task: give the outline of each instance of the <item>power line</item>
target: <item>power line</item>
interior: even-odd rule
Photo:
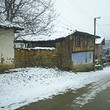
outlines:
[[[105,24],[103,25],[99,24],[97,25],[104,26],[110,26],[110,24]]]
[[[75,7],[84,15],[91,21],[93,22],[93,17],[89,14],[88,13],[85,9],[80,6],[78,2],[75,1],[77,0],[71,0],[72,4],[74,4]],[[107,36],[101,27],[99,27],[100,31],[104,34],[103,35],[107,37]],[[98,24],[96,25],[103,26],[110,26],[110,24],[108,24],[102,25]],[[73,3],[73,1],[74,1],[74,2]]]
[[[101,28],[99,24],[97,24],[98,27],[101,32],[104,36],[108,38],[108,37],[105,33],[103,29]]]
[[[71,28],[72,29],[74,28],[72,27],[71,26],[64,23],[65,22],[60,21],[60,23],[67,27]]]
[[[60,17],[67,22],[75,27],[76,27],[80,30],[83,30],[77,26],[66,19],[61,16]]]
[[[71,10],[70,11],[74,9],[72,7],[76,8],[85,16],[89,19],[89,21],[91,21],[93,23],[93,18],[89,14],[88,15],[86,11],[81,11],[84,10],[82,7],[78,5],[78,3],[75,3],[75,7],[73,6],[74,5],[73,0],[72,3],[69,1],[67,3],[65,1],[64,2],[60,2],[62,3]],[[77,27],[79,30],[83,30],[76,25],[61,16],[60,16],[61,18],[70,24],[73,25],[74,27]],[[74,13],[71,13],[72,15],[76,16]],[[70,7],[70,6],[72,6]],[[73,4],[73,5],[72,5]],[[71,9],[70,8],[71,8]],[[91,19],[92,19],[92,20]]]
[[[83,8],[79,4],[79,3],[74,0],[71,0],[71,3],[70,4],[73,6],[75,6],[75,8],[77,8],[80,11],[80,13],[82,13],[83,15],[86,16],[88,19],[93,22],[93,17]],[[75,1],[73,2],[73,1]],[[71,4],[71,3],[73,3]],[[72,4],[73,4],[73,5]]]
[[[67,2],[70,3],[68,4],[75,8],[82,14],[86,17],[89,18],[87,19],[93,23],[93,21],[94,17],[93,17],[81,6],[80,6],[78,2],[75,1],[77,0],[71,0]],[[79,30],[83,30],[81,29],[77,26],[66,19],[60,16],[61,18],[67,22],[75,27],[77,27]],[[99,27],[100,30],[103,35],[107,37],[107,36],[101,27]],[[110,24],[100,25],[102,24],[96,24],[99,26],[109,26]],[[67,6],[67,4],[64,4],[69,8],[71,8]],[[64,22],[63,24],[65,25]],[[64,2],[63,1],[63,3],[64,3]],[[73,13],[72,12],[72,14],[73,14]]]
[[[73,0],[69,1],[67,3],[63,1],[62,3],[67,7],[70,9],[71,8],[70,12],[72,10],[74,9],[72,8],[76,8],[77,12],[78,11],[87,18],[88,18],[89,21],[93,22],[93,17],[89,14],[88,13],[85,9],[84,9],[74,0],[74,3]],[[74,15],[76,14],[72,13],[70,14],[74,14]]]

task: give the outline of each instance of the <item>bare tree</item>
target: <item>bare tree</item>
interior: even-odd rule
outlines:
[[[24,27],[25,30],[24,31],[22,34],[38,34],[36,35],[46,34],[50,32],[53,26],[52,21],[54,21],[56,17],[56,16],[53,6],[54,2],[53,4],[52,0],[0,0],[0,21],[2,21],[6,20],[19,25]]]

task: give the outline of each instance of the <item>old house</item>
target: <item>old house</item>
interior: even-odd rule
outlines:
[[[93,70],[94,66],[94,56],[95,42],[95,38],[99,38],[97,35],[94,39],[94,35],[92,35],[88,33],[76,31],[72,34],[71,34],[65,38],[66,39],[59,43],[57,43],[56,48],[58,53],[59,59],[59,67],[65,69],[67,69],[75,71],[88,71]]]
[[[101,39],[96,39],[95,44],[95,58],[98,59],[99,63],[100,62],[103,56],[103,47],[105,44],[105,39],[103,38],[99,38]]]
[[[33,56],[34,58],[34,63],[35,63],[40,66],[41,65],[42,65],[46,62],[48,62],[44,65],[48,66],[48,64],[51,65],[51,64],[61,69],[77,71],[88,71],[93,70],[94,66],[94,55],[95,43],[95,39],[96,37],[99,38],[98,36],[94,37],[95,36],[88,33],[76,31],[75,32],[64,37],[53,40],[39,41],[22,41],[22,43],[26,45],[27,47],[26,47],[28,50],[28,47],[31,48],[30,52],[31,51],[35,48],[38,50],[34,51],[35,54],[29,56]],[[50,51],[50,49],[46,50],[45,49],[41,49],[41,47],[50,48],[54,47],[54,48],[52,51],[51,49],[51,54],[46,55],[48,54],[46,53]],[[24,52],[25,57],[24,57],[25,59],[27,55]],[[21,42],[21,41],[17,41],[16,44]],[[38,56],[41,59],[38,61]],[[40,51],[41,55],[37,53],[39,53]],[[21,58],[21,57],[22,56],[18,57]],[[48,60],[51,59],[51,61]],[[43,53],[45,54],[42,54]],[[37,56],[36,55],[39,55]],[[32,60],[32,57],[31,58]]]
[[[20,28],[20,27],[5,21],[6,22],[0,23],[0,70],[2,70],[10,68],[14,68],[14,55],[15,57],[14,52],[14,36],[16,31],[18,30],[22,30],[22,28]]]

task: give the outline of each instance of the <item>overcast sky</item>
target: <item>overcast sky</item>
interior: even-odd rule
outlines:
[[[56,0],[55,5],[56,10],[59,15],[58,21],[63,25],[68,28],[74,30],[76,30],[86,32],[93,34],[94,30],[94,19],[95,17],[99,17],[99,16],[102,18],[98,19],[97,18],[97,23],[96,34],[107,39],[110,39],[110,12],[109,14],[110,8],[110,0]]]

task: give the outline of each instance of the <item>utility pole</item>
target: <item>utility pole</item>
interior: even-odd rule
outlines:
[[[101,18],[102,17],[97,17],[95,18],[94,19],[94,53],[93,57],[94,69],[95,71],[95,44],[96,32],[96,20]]]
[[[96,20],[101,18],[102,17],[97,17],[95,18],[94,19],[94,38],[96,35]]]

